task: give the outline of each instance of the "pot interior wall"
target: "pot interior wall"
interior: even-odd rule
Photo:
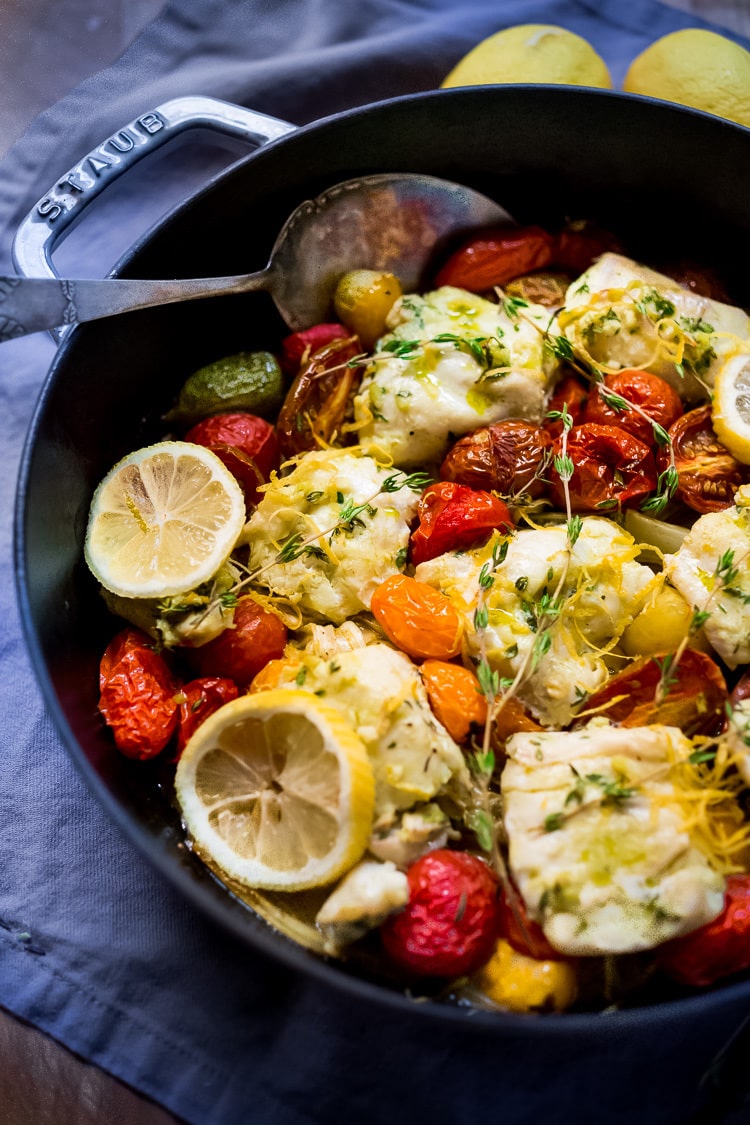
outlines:
[[[632,254],[654,261],[686,256],[725,275],[736,303],[750,303],[745,264],[750,232],[747,186],[750,181],[750,133],[704,116],[599,92],[512,87],[445,92],[386,103],[310,126],[242,162],[161,225],[122,263],[120,272],[134,277],[193,276],[247,272],[264,266],[278,228],[297,204],[331,183],[372,171],[423,171],[470,184],[497,198],[519,221],[554,225],[567,217],[595,219],[619,232]],[[186,851],[157,766],[135,765],[114,754],[96,712],[98,659],[113,628],[81,556],[90,495],[101,477],[122,454],[166,435],[161,416],[186,376],[207,361],[244,349],[273,346],[285,330],[268,295],[254,294],[145,311],[79,328],[59,352],[38,412],[22,476],[19,510],[18,561],[22,611],[37,673],[60,731],[97,793],[127,832],[181,888],[224,923],[265,950],[332,978],[342,975],[278,938],[223,890]]]

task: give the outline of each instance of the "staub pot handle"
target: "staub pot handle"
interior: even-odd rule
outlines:
[[[143,113],[99,144],[62,176],[36,204],[19,226],[13,245],[13,260],[17,273],[27,277],[59,277],[50,257],[54,247],[78,221],[88,205],[112,183],[141,160],[180,134],[192,129],[206,129],[241,139],[259,147],[294,130],[295,126],[285,121],[210,97],[186,96],[171,100]],[[58,341],[68,329],[64,328],[53,333]],[[2,317],[2,294],[0,294],[0,321]]]

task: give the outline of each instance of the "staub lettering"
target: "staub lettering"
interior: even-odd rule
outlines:
[[[110,137],[59,180],[52,193],[41,200],[36,207],[36,214],[49,224],[53,223],[65,212],[71,211],[76,205],[78,197],[92,190],[111,168],[124,164],[121,157],[138,147],[147,146],[151,137],[166,127],[166,120],[155,111],[145,114]]]

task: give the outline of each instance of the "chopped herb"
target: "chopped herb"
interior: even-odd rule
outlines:
[[[298,671],[295,677],[295,682],[297,686],[301,687],[305,682],[307,674],[307,668],[303,666]]]

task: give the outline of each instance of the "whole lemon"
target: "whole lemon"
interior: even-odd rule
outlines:
[[[444,88],[472,85],[503,83],[531,83],[560,84],[608,88],[612,87],[611,77],[605,63],[585,39],[563,28],[552,25],[525,24],[508,28],[485,39],[463,57],[440,85]]]
[[[631,63],[624,82],[623,90],[700,109],[750,127],[750,52],[722,35],[699,29],[684,29],[663,37],[653,43]]]

